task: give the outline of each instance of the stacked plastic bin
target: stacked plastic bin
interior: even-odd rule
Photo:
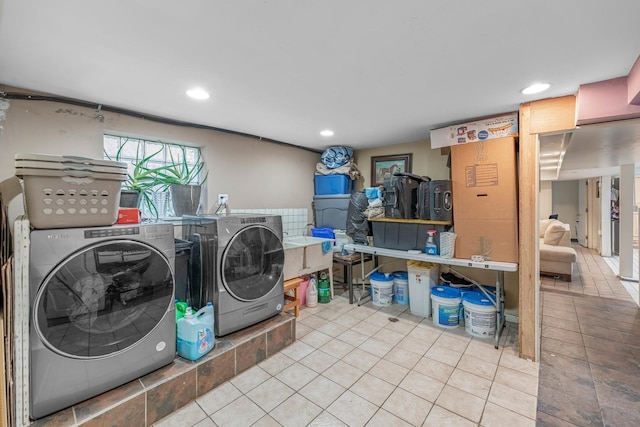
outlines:
[[[315,224],[317,228],[327,228],[345,230],[347,221],[347,212],[351,193],[353,190],[353,182],[348,175],[333,174],[331,175],[315,175],[315,194],[314,198],[315,220]]]

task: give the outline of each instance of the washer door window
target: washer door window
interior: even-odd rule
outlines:
[[[251,301],[262,298],[278,285],[283,272],[284,258],[284,250],[280,239],[269,229],[263,226],[256,225],[241,230],[231,239],[224,252],[222,260],[222,282],[227,291],[238,300]]]
[[[58,265],[44,280],[35,297],[33,313],[36,330],[45,344],[53,350],[68,357],[85,358],[101,357],[122,351],[144,338],[161,320],[173,302],[173,276],[168,262],[162,254],[150,246],[129,240],[104,243],[85,248]]]

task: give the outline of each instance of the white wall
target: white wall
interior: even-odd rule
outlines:
[[[552,182],[552,213],[559,215],[558,219],[563,222],[569,224],[571,228],[571,239],[577,239],[576,228],[576,221],[578,218],[578,194],[579,188],[578,181],[574,180],[572,181],[556,181]]]
[[[544,219],[549,217],[553,213],[553,207],[552,196],[553,192],[552,187],[552,181],[541,181],[539,191],[539,215],[540,219]]]

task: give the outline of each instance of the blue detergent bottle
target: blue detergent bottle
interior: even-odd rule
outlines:
[[[200,358],[213,349],[215,343],[214,330],[214,315],[212,302],[207,302],[209,303],[194,314],[191,307],[187,308],[183,317],[177,321],[177,352],[182,357],[194,361]]]
[[[438,230],[430,229],[426,231],[428,235],[427,240],[425,246],[425,254],[430,255],[438,255],[438,248],[434,241],[434,237]]]

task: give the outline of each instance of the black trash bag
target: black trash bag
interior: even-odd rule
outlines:
[[[368,206],[368,200],[364,191],[359,191],[351,194],[347,212],[346,234],[353,239],[354,243],[359,244],[368,244],[367,236],[370,235],[370,227],[365,212]]]

